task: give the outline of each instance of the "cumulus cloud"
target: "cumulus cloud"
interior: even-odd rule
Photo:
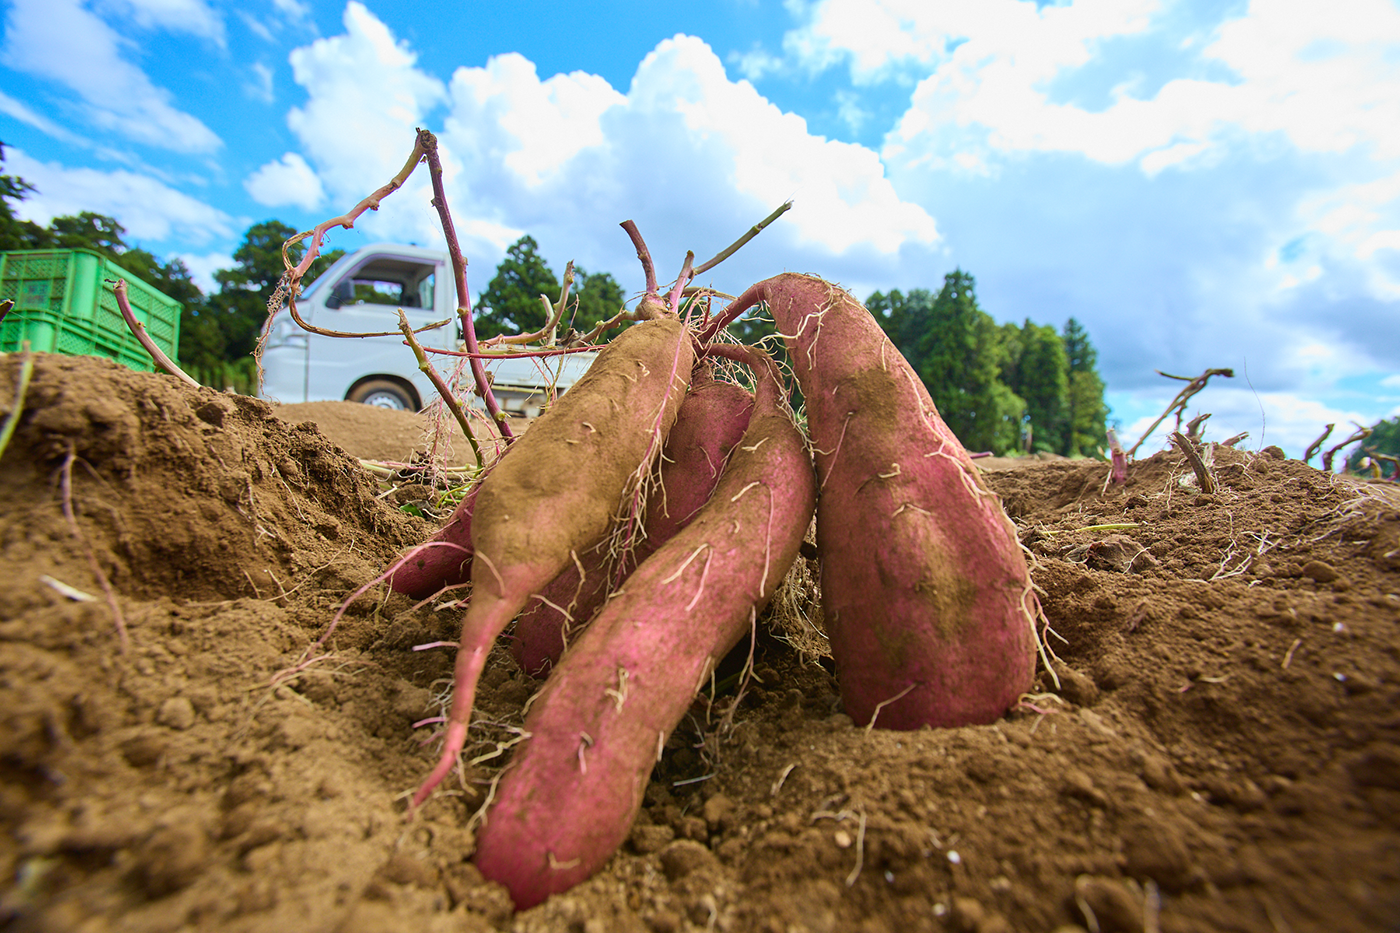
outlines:
[[[146,175],[125,170],[105,171],[86,168],[68,168],[60,164],[33,159],[20,149],[9,149],[6,153],[6,169],[30,182],[37,189],[16,206],[16,213],[23,218],[45,225],[55,217],[91,211],[112,216],[122,224],[131,240],[164,241],[176,236],[196,244],[233,236],[235,225],[234,217]]]
[[[395,175],[413,147],[415,129],[447,97],[443,83],[415,67],[416,55],[402,43],[362,3],[351,1],[342,16],[345,33],[294,50],[290,56],[294,79],[308,91],[307,103],[290,111],[287,122],[299,140],[305,156],[338,208],[347,209]],[[431,232],[420,207],[428,200],[426,171],[418,171],[404,189],[385,202],[379,216],[369,221],[414,240]],[[407,202],[416,202],[417,211],[406,208]]]
[[[260,167],[244,182],[244,186],[254,200],[263,205],[274,207],[290,205],[309,210],[315,209],[323,200],[323,191],[321,183],[315,172],[299,154],[288,151],[281,159],[270,162]]]
[[[995,152],[1073,152],[1110,165],[1139,160],[1149,173],[1183,163],[1240,134],[1283,134],[1301,151],[1334,153],[1364,147],[1379,159],[1400,156],[1400,77],[1393,60],[1400,43],[1400,10],[1386,0],[1343,0],[1325,7],[1279,0],[1253,0],[1245,12],[1220,24],[1187,65],[1201,74],[1224,71],[1220,77],[1181,76],[1167,81],[1150,96],[1132,96],[1128,72],[1105,106],[1092,108],[1055,99],[1055,84],[1090,66],[1100,66],[1110,40],[1138,40],[1143,47],[1168,39],[1167,10],[1155,0],[1081,0],[1065,6],[1042,6],[1029,0],[987,0],[972,5],[949,0],[824,0],[812,8],[809,21],[785,38],[785,51],[816,69],[846,63],[856,83],[882,80],[900,65],[924,71],[910,109],[889,139],[888,156],[949,159],[957,148],[976,144]]]
[[[447,90],[415,67],[413,54],[360,4],[347,6],[344,33],[293,52],[293,69],[309,98],[288,120],[330,194],[351,204],[396,172],[413,141],[413,127],[442,102],[448,107],[440,135],[448,195],[467,248],[492,264],[522,231],[533,234],[556,263],[573,257],[587,268],[624,274],[635,269],[635,259],[616,222],[635,218],[661,264],[678,266],[685,249],[716,252],[785,199],[796,205],[764,238],[769,262],[753,269],[764,276],[786,268],[823,269],[830,274],[891,267],[912,250],[928,252],[940,241],[937,227],[926,210],[899,197],[873,150],[812,135],[803,119],[768,102],[748,81],[730,81],[719,58],[703,41],[684,35],[662,42],[643,60],[625,93],[598,76],[577,71],[541,79],[532,63],[516,53],[493,57],[482,67],[457,69]],[[417,176],[362,225],[376,236],[441,241]],[[745,260],[737,257],[727,268],[743,270]]]
[[[216,150],[222,144],[218,137],[197,118],[172,106],[170,92],[153,84],[144,72],[122,55],[124,42],[118,32],[75,0],[13,0],[6,18],[5,62],[8,67],[62,84],[80,96],[82,110],[93,125],[142,143],[181,152],[204,153]]]
[[[232,255],[224,252],[211,252],[202,254],[188,253],[179,253],[175,258],[181,259],[189,270],[193,281],[206,295],[219,291],[219,285],[213,276],[217,271],[235,268],[237,264]]]

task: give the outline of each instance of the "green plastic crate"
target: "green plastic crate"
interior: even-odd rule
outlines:
[[[20,350],[23,341],[28,341],[32,351],[107,357],[140,371],[153,371],[154,363],[122,319],[113,290],[103,280],[126,279],[129,302],[137,320],[143,324],[156,346],[173,359],[177,357],[181,304],[167,297],[99,253],[87,250],[31,250],[0,253],[0,300],[13,298],[15,305],[0,324],[0,353]]]

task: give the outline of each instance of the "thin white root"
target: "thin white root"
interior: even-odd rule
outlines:
[[[610,687],[604,691],[605,695],[613,699],[616,707],[616,712],[621,713],[628,696],[628,683],[629,673],[626,668],[619,666],[617,670],[618,685],[616,689]]]
[[[879,713],[887,706],[906,696],[918,686],[920,682],[915,681],[898,694],[877,704],[873,712],[870,720],[864,728],[867,735],[872,731],[875,726]]]
[[[668,584],[675,581],[684,571],[687,566],[703,551],[710,546],[707,544],[703,544],[698,547],[686,559],[671,575],[660,582],[663,584]]]

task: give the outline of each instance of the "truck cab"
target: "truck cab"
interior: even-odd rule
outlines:
[[[345,400],[417,412],[433,399],[435,391],[397,328],[399,308],[415,330],[437,322],[447,323],[416,335],[422,346],[456,350],[462,348],[450,262],[446,252],[411,246],[381,243],[364,247],[341,258],[312,283],[297,300],[298,314],[312,326],[345,333],[394,332],[390,337],[335,338],[301,330],[285,307],[276,313],[263,355],[264,381],[262,397],[288,403],[327,400]],[[583,353],[542,359],[504,359],[487,363],[495,393],[504,410],[532,416],[538,414],[552,387],[562,393],[589,367],[595,354]],[[438,355],[432,362],[445,377],[454,367],[454,359]]]

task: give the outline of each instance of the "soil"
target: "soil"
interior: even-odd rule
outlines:
[[[417,416],[340,403],[278,407],[89,359],[40,356],[0,469],[0,776],[0,928],[15,931],[793,931],[1351,931],[1400,929],[1400,504],[1395,488],[1325,475],[1276,451],[1214,450],[1215,493],[1201,492],[1180,454],[1163,452],[1132,464],[1126,486],[1107,486],[1104,462],[1031,460],[985,464],[1035,563],[1059,685],[1043,669],[1036,693],[994,725],[903,733],[856,728],[842,710],[809,601],[814,561],[799,559],[784,613],[762,626],[755,650],[759,682],[696,705],[669,743],[627,844],[595,878],[524,913],[472,866],[474,821],[525,702],[537,689],[499,645],[480,691],[468,767],[410,823],[403,809],[437,754],[430,724],[443,706],[452,652],[413,646],[456,639],[461,611],[374,590],[352,603],[329,640],[317,646],[338,606],[436,526],[394,506],[401,499],[356,460],[408,459],[419,440]],[[0,415],[12,410],[20,361],[0,358]]]

